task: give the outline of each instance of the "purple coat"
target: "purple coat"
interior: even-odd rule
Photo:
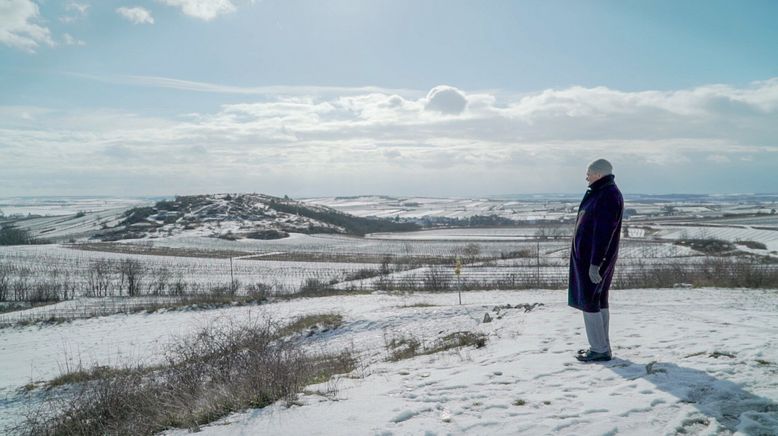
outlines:
[[[587,312],[597,312],[608,307],[608,293],[612,279],[617,258],[620,238],[623,209],[623,197],[615,183],[613,174],[603,177],[590,185],[579,207],[571,250],[570,259],[568,298],[568,305]],[[599,284],[594,284],[589,277],[589,266],[600,265],[600,274],[603,279]]]

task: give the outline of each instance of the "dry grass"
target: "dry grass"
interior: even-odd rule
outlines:
[[[29,411],[27,420],[18,428],[10,429],[17,434],[95,435],[100,434],[135,435],[153,434],[172,428],[185,428],[196,431],[200,426],[242,409],[263,407],[280,400],[293,401],[305,385],[327,381],[335,374],[352,372],[357,363],[351,352],[313,354],[304,352],[299,342],[280,339],[277,333],[280,327],[271,322],[255,320],[246,324],[227,322],[203,328],[194,335],[176,341],[167,351],[164,364],[154,367],[137,366],[132,368],[108,369],[99,366],[58,377],[43,393],[44,399],[37,408]]]
[[[626,271],[620,270],[617,264],[614,280],[614,287],[621,289],[648,288],[663,288],[672,287],[680,283],[690,284],[694,287],[715,287],[774,288],[778,287],[778,268],[764,258],[723,256],[725,257],[706,257],[702,262],[692,265],[688,265],[681,263],[674,263],[659,265],[638,265]]]
[[[226,258],[242,256],[248,256],[255,253],[235,250],[198,249],[190,248],[158,247],[140,244],[132,244],[108,242],[91,242],[85,243],[66,244],[67,247],[86,251],[93,251],[113,253],[179,257],[204,258]]]
[[[312,314],[299,317],[282,328],[278,332],[279,336],[286,336],[306,331],[310,331],[316,329],[323,331],[327,331],[338,327],[343,324],[343,319],[342,315],[333,313],[322,313],[320,314]]]
[[[27,314],[21,314],[15,317],[0,320],[0,329],[11,327],[20,327],[32,325],[46,325],[59,324],[79,319],[87,319],[118,314],[152,313],[160,311],[208,310],[229,307],[263,304],[269,299],[265,293],[250,293],[246,295],[235,295],[227,293],[211,292],[213,293],[191,294],[171,297],[167,296],[158,297],[150,296],[135,298],[130,296],[114,305],[103,305],[87,306],[77,309],[68,308]]]
[[[485,334],[478,332],[459,331],[451,333],[443,337],[439,338],[428,344],[426,344],[420,339],[412,335],[404,335],[393,337],[385,341],[389,361],[398,361],[422,355],[427,355],[449,350],[472,346],[476,348],[481,348],[485,346],[487,338]]]
[[[401,306],[397,306],[397,307],[402,308],[420,308],[437,307],[438,305],[430,303],[422,302],[417,302],[419,303],[406,304]]]
[[[164,368],[161,367],[146,367],[142,366],[122,368],[116,368],[107,366],[96,365],[90,368],[82,368],[72,371],[66,372],[44,384],[45,388],[50,390],[61,386],[81,383],[125,375],[135,371],[150,373]]]

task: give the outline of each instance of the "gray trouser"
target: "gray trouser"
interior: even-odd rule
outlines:
[[[587,337],[592,351],[603,353],[611,352],[609,337],[609,309],[601,309],[600,312],[593,313],[583,312]]]

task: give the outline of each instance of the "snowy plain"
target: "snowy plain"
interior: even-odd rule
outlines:
[[[566,292],[550,290],[464,292],[459,306],[456,293],[393,295],[382,293],[302,299],[251,307],[109,316],[48,326],[31,326],[0,329],[0,425],[18,421],[24,403],[18,389],[29,382],[52,379],[64,369],[95,363],[117,365],[130,361],[152,364],[160,360],[169,341],[212,322],[236,322],[258,316],[284,320],[311,313],[340,313],[345,321],[341,327],[306,339],[314,349],[353,349],[363,362],[358,371],[328,383],[337,387],[335,397],[315,393],[326,386],[309,386],[296,406],[279,402],[266,408],[236,413],[201,429],[203,434],[578,434],[722,434],[778,434],[778,290],[710,289],[613,290],[611,301],[611,336],[615,357],[612,362],[583,364],[572,358],[577,349],[587,346],[580,312],[566,306]],[[488,335],[486,347],[444,352],[395,362],[387,362],[386,339],[400,335],[413,335],[427,342],[455,331],[476,331]],[[513,305],[543,303],[529,313]],[[486,312],[494,319],[489,323],[482,322]]]

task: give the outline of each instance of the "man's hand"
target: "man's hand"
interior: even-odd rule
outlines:
[[[602,278],[599,272],[600,265],[591,265],[589,269],[589,277],[591,281],[595,284],[599,284],[602,280]]]

